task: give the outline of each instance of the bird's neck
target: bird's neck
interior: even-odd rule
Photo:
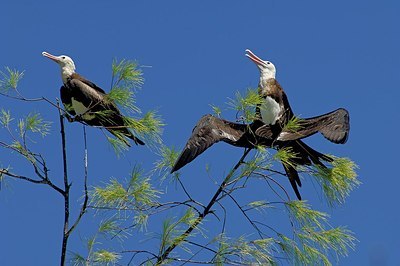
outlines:
[[[67,83],[68,79],[72,76],[71,75],[75,73],[74,69],[73,69],[69,67],[63,67],[62,66],[61,71],[62,80],[64,84]]]
[[[259,87],[261,90],[262,94],[266,94],[270,91],[270,87],[269,85],[271,81],[275,80],[275,78],[273,77],[269,77],[261,76],[260,79],[259,83]]]
[[[267,87],[268,80],[273,79],[275,79],[275,73],[268,71],[262,71],[260,74],[260,76],[259,85],[262,89]]]

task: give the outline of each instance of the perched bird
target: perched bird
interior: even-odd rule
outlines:
[[[302,199],[297,187],[302,185],[296,169],[295,165],[309,165],[314,164],[325,167],[321,160],[332,161],[332,158],[316,151],[300,140],[319,132],[326,138],[334,143],[345,143],[348,137],[349,129],[349,114],[345,109],[341,108],[326,114],[306,119],[298,119],[296,123],[296,130],[284,127],[294,116],[285,93],[275,78],[276,70],[274,65],[270,62],[261,60],[250,51],[246,50],[247,56],[255,62],[260,70],[260,76],[259,93],[265,101],[260,105],[256,107],[256,119],[250,125],[235,123],[209,115],[203,116],[196,125],[189,139],[171,171],[171,173],[178,170],[190,162],[212,145],[220,141],[239,147],[253,148],[257,145],[279,149],[288,148],[297,156],[289,163],[283,163],[284,168],[297,197]]]
[[[106,92],[95,84],[76,73],[75,72],[75,65],[73,61],[70,57],[64,55],[56,56],[43,51],[42,55],[54,61],[60,66],[63,85],[60,89],[61,100],[67,112],[76,118],[74,120],[82,121],[91,126],[98,126],[103,127],[116,137],[124,142],[127,146],[131,146],[125,137],[132,139],[136,144],[143,145],[145,143],[131,133],[123,116],[114,102],[108,98]]]
[[[216,117],[210,114],[204,115],[197,123],[183,150],[172,168],[171,173],[173,173],[192,161],[215,143],[222,141],[234,146],[246,148],[253,148],[258,145],[268,147],[276,147],[285,143],[307,137],[319,132],[328,137],[325,138],[330,139],[331,135],[338,135],[342,133],[342,129],[348,122],[347,112],[343,109],[339,109],[329,113],[311,118],[303,119],[299,119],[298,124],[298,129],[295,131],[283,129],[279,135],[282,140],[277,140],[270,137],[264,137],[256,134],[257,129],[263,126],[263,134],[272,136],[273,132],[270,126],[266,126],[262,122],[257,120],[248,125],[246,124],[236,123]],[[337,143],[342,143],[343,139],[336,141],[331,141]]]
[[[265,124],[256,130],[256,134],[265,137],[271,137],[277,140],[276,146],[278,149],[283,148],[289,148],[295,156],[288,162],[282,162],[283,166],[291,184],[298,198],[302,199],[297,186],[301,186],[301,182],[296,167],[298,165],[309,165],[313,163],[322,167],[326,167],[320,160],[331,162],[332,158],[316,151],[300,140],[290,140],[286,132],[281,132],[294,116],[294,114],[291,108],[286,94],[276,79],[276,67],[269,61],[263,60],[256,55],[251,51],[247,49],[246,56],[255,63],[260,72],[260,78],[258,87],[260,95],[264,102],[256,107],[256,118],[261,120]],[[347,111],[341,108],[329,114],[318,117],[307,121],[303,120],[299,123],[304,132],[297,131],[300,134],[309,135],[307,131],[311,129],[306,126],[314,123],[314,131],[318,126],[322,134],[329,140],[335,143],[346,143],[349,130],[349,116]],[[265,130],[266,126],[270,129]]]

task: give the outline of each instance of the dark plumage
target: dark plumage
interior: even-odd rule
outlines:
[[[118,138],[123,141],[126,145],[131,146],[125,137],[132,139],[136,144],[143,145],[145,143],[131,133],[123,116],[114,102],[108,98],[106,92],[95,84],[76,73],[74,63],[70,57],[62,55],[63,56],[55,56],[43,51],[44,56],[49,58],[60,65],[63,83],[63,86],[60,88],[61,100],[67,112],[75,117],[74,120],[82,121],[91,126],[96,126],[103,127]]]
[[[63,104],[68,112],[76,117],[76,102],[80,103],[87,109],[83,114],[79,114],[81,119],[90,126],[100,126],[105,128],[111,133],[125,142],[129,147],[129,143],[123,137],[122,139],[120,134],[133,140],[137,144],[144,145],[144,142],[133,135],[128,129],[123,116],[114,102],[108,99],[106,92],[93,83],[87,80],[78,74],[74,73],[67,79],[67,81],[60,89],[61,99]]]
[[[319,116],[306,119],[298,119],[296,130],[285,127],[294,116],[285,92],[275,78],[276,68],[271,62],[262,60],[250,51],[246,50],[246,55],[256,64],[260,71],[259,95],[264,99],[264,103],[260,104],[256,107],[256,118],[254,122],[248,125],[234,123],[208,115],[202,117],[193,130],[192,134],[171,171],[176,171],[193,160],[213,144],[222,141],[235,146],[249,148],[254,148],[256,144],[278,149],[287,148],[296,156],[288,162],[282,162],[285,171],[298,199],[302,199],[298,187],[302,184],[295,166],[316,164],[321,167],[326,167],[322,161],[333,162],[332,158],[313,149],[304,143],[301,139],[319,132],[331,142],[341,144],[347,141],[349,130],[349,114],[345,109],[341,108],[329,113]]]

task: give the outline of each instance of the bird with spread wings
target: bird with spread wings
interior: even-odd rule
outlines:
[[[302,184],[295,166],[316,164],[321,167],[326,167],[322,161],[333,162],[332,158],[313,149],[301,140],[319,132],[328,140],[337,144],[343,144],[347,141],[350,127],[348,111],[342,108],[319,116],[304,119],[296,118],[296,126],[295,130],[285,126],[295,117],[285,93],[275,78],[276,72],[275,66],[270,62],[261,59],[249,50],[246,50],[246,56],[256,64],[260,71],[259,94],[263,100],[261,104],[256,107],[256,117],[251,124],[244,124],[231,122],[211,115],[204,115],[195,126],[189,139],[171,171],[173,173],[192,161],[215,143],[222,141],[234,146],[252,149],[258,145],[277,149],[288,148],[296,155],[288,162],[282,162],[285,171],[299,201],[301,197],[298,187]]]

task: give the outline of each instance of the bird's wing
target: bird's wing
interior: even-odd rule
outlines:
[[[76,79],[87,85],[99,93],[104,95],[107,93],[104,90],[99,87],[94,83],[88,80],[82,76],[76,73],[73,73],[71,77],[72,79]]]
[[[71,96],[75,98],[75,100],[82,103],[85,107],[89,108],[91,112],[112,111],[112,113],[120,115],[120,111],[114,102],[108,99],[104,96],[106,96],[105,92],[98,87],[93,87],[88,85],[93,83],[87,83],[79,79],[71,79],[67,84],[70,89]]]
[[[240,139],[246,132],[247,125],[230,122],[213,116],[209,114],[202,117],[198,122],[194,128],[191,135],[179,157],[171,171],[171,173],[178,170],[184,166],[189,163],[202,153],[208,148],[214,144],[220,141],[224,141],[228,143],[234,143]]]
[[[350,128],[349,119],[349,115],[348,111],[342,108],[323,115],[315,117],[304,119],[299,119],[298,124],[299,128],[294,131],[290,129],[283,129],[283,130],[278,137],[277,140],[282,141],[286,141],[299,139],[307,137],[319,132],[328,140],[334,143],[343,144],[347,141],[349,133]]]

